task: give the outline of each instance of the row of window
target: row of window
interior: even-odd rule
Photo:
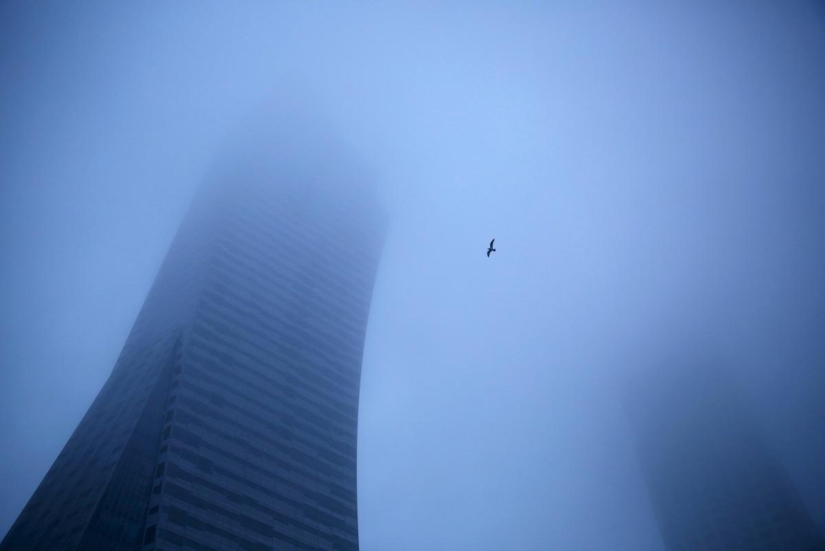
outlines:
[[[270,372],[274,373],[272,354],[262,349],[263,354],[254,355],[246,352],[235,346],[203,324],[196,322],[192,332],[193,336],[197,337],[196,346],[222,362],[225,367],[231,366],[245,368],[260,378],[268,382],[273,380],[257,369],[252,369],[252,364],[264,368],[269,367]],[[311,399],[317,396],[325,402],[333,400],[332,396],[337,392],[357,403],[356,382],[350,383],[336,387],[335,383],[327,382],[321,377],[313,373],[318,368],[308,369],[298,369],[304,362],[295,361],[288,363],[282,363],[283,368],[291,368],[295,371],[291,374],[284,369],[276,371],[283,380],[290,379],[295,383],[291,387],[274,382],[270,383],[289,397],[301,382],[301,386],[312,388],[310,384],[323,385],[318,391],[306,396]],[[226,348],[242,356],[244,361],[236,361],[230,354],[221,352],[218,347]],[[317,407],[327,407],[320,400],[316,400],[313,405]],[[357,419],[357,408],[349,417],[353,420]]]
[[[187,389],[210,403],[208,404],[196,400],[186,402],[196,413],[205,414],[219,420],[225,419],[240,428],[273,444],[288,442],[295,447],[301,447],[338,467],[354,470],[356,456],[355,439],[353,435],[346,444],[329,437],[333,433],[323,434],[315,430],[308,434],[301,431],[294,422],[296,417],[288,414],[294,412],[301,417],[306,417],[305,409],[290,403],[279,409],[253,399],[225,384],[220,383],[191,364],[188,369]],[[247,407],[243,407],[238,404],[255,406],[254,412]],[[282,420],[288,416],[293,421],[285,424]],[[261,431],[278,438],[273,440]],[[224,398],[221,393],[226,393],[231,399]],[[270,422],[270,418],[279,422]]]
[[[329,511],[341,518],[349,519],[349,523],[354,527],[357,523],[356,505],[353,492],[349,492],[345,495],[332,496],[330,488],[317,484],[325,493],[308,488],[274,472],[268,472],[264,477],[250,473],[251,469],[244,468],[244,475],[238,474],[232,470],[223,466],[220,461],[214,461],[195,451],[180,447],[172,446],[172,451],[182,462],[187,463],[219,483],[240,485],[251,490],[255,494],[280,502],[297,509],[309,507],[314,507]],[[346,491],[342,487],[339,491]]]

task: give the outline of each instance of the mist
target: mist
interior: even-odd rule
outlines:
[[[242,150],[269,107],[289,101],[329,132],[374,181],[390,224],[372,300],[362,374],[358,446],[359,526],[362,550],[664,549],[623,405],[638,369],[692,345],[718,353],[821,532],[825,531],[825,104],[825,14],[816,3],[543,3],[288,4],[34,3],[7,2],[0,5],[0,387],[0,533],[8,530],[106,380],[195,191],[231,151]],[[278,135],[309,160],[316,146],[299,123],[286,121]],[[497,252],[486,258],[486,246],[495,237]]]

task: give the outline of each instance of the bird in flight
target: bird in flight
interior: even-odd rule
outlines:
[[[491,240],[489,247],[487,251],[487,257],[491,257],[490,256],[491,253],[496,251],[496,250],[493,246],[495,239]]]

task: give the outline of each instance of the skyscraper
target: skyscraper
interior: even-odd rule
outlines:
[[[322,145],[278,148],[284,141],[262,156],[263,147],[218,169],[199,191],[173,243],[107,382],[0,546],[2,550],[50,549],[107,550],[357,550],[356,445],[361,359],[372,289],[383,241],[386,220],[368,188],[357,181],[363,176]]]
[[[639,458],[663,541],[668,550],[817,550],[825,548],[816,528],[796,490],[762,434],[743,397],[722,366],[707,357],[687,355],[657,364],[656,369],[647,370],[627,396],[627,410]]]

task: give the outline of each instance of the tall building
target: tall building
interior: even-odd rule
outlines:
[[[225,166],[200,190],[172,245],[107,382],[2,543],[1,550],[318,550],[357,551],[356,445],[361,358],[372,290],[387,221],[367,187],[358,185],[362,174],[327,153],[315,158],[312,148],[287,148],[264,159],[251,154]]]
[[[705,357],[688,355],[657,364],[656,369],[647,370],[627,395],[627,410],[638,456],[665,547],[672,551],[683,550],[823,550],[825,546],[805,506],[776,456],[761,433],[756,419],[752,417],[745,400],[721,365]]]

